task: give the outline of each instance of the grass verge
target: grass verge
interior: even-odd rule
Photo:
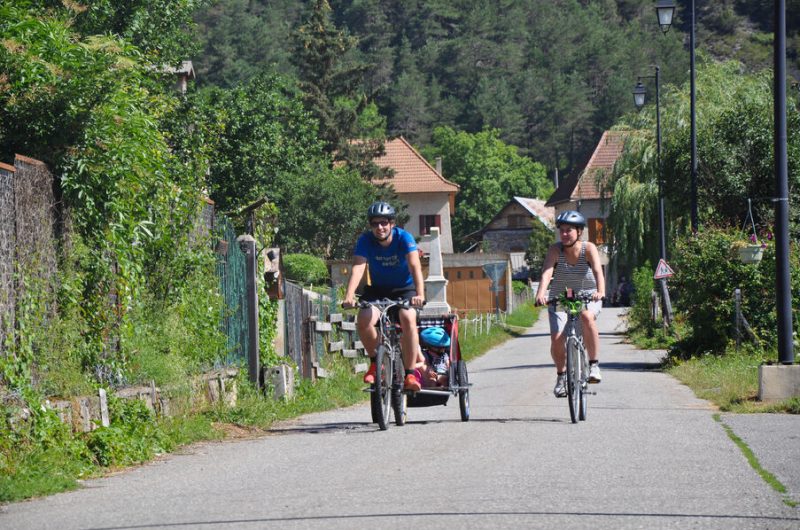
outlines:
[[[353,375],[349,360],[331,355],[327,364],[328,377],[312,383],[306,380],[299,381],[292,400],[265,399],[263,394],[248,383],[243,372],[238,384],[239,392],[236,406],[230,407],[221,405],[205,410],[176,417],[156,418],[139,402],[115,404],[121,408],[114,416],[124,420],[86,434],[73,435],[53,416],[40,423],[19,426],[0,432],[0,502],[11,502],[77,488],[81,479],[96,477],[145,462],[183,446],[196,442],[236,437],[258,436],[276,422],[305,414],[352,405],[367,400],[360,374]],[[459,342],[465,359],[469,360],[516,336],[533,324],[538,316],[539,309],[525,304],[508,317],[506,326],[494,325],[487,334],[459,336]]]
[[[775,412],[800,414],[800,398],[794,398],[780,402],[764,403],[757,400],[758,390],[758,367],[768,361],[768,357],[763,352],[751,349],[743,349],[737,352],[731,349],[723,355],[705,355],[684,360],[672,360],[666,367],[667,372],[691,388],[698,397],[711,401],[723,411],[738,413]]]

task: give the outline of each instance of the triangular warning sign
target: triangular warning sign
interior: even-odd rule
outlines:
[[[661,279],[669,277],[674,275],[674,272],[669,266],[664,259],[660,259],[655,271],[654,279]]]

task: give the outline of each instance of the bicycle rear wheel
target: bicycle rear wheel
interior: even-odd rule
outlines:
[[[470,416],[469,387],[468,373],[466,364],[464,360],[460,359],[457,364],[457,380],[459,400],[460,414],[461,420],[465,422],[469,420]]]
[[[388,429],[389,417],[390,396],[392,383],[392,361],[391,356],[385,345],[381,344],[376,349],[375,363],[377,367],[375,381],[372,388],[371,399],[371,407],[372,417],[382,431]]]
[[[579,420],[584,421],[586,420],[588,408],[588,385],[587,381],[588,375],[588,355],[584,345],[581,343],[579,347],[580,355],[581,376],[580,379],[580,399]]]
[[[403,392],[404,376],[404,367],[398,358],[394,363],[394,382],[391,391],[391,401],[396,425],[401,426],[405,425],[407,417],[407,410],[408,396]]]
[[[567,395],[568,399],[570,416],[572,423],[577,423],[579,420],[579,408],[581,380],[580,355],[579,348],[577,341],[574,337],[568,337],[566,345],[567,367]]]

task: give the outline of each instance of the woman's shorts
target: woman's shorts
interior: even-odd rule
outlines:
[[[563,311],[556,311],[554,307],[551,304],[548,308],[550,329],[551,334],[561,333],[564,329],[567,321],[567,314]],[[602,301],[593,301],[588,303],[587,304],[587,310],[591,312],[596,320],[602,309]],[[579,330],[581,325],[581,319],[578,319],[577,324]]]

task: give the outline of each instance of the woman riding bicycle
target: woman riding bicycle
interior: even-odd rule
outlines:
[[[580,322],[585,346],[589,355],[590,368],[588,382],[599,383],[601,378],[598,362],[599,337],[596,323],[596,319],[600,312],[605,294],[605,280],[597,248],[593,243],[580,240],[586,225],[586,218],[577,211],[568,210],[558,215],[556,225],[560,240],[549,247],[544,263],[536,298],[537,303],[543,305],[548,303],[549,299],[559,296],[567,289],[591,295],[591,300],[581,314]],[[556,397],[566,397],[566,354],[563,333],[567,318],[567,314],[550,305],[548,310],[551,336],[551,353],[557,372],[557,379],[554,391]]]
[[[343,303],[344,307],[354,307],[356,291],[366,270],[368,269],[368,283],[361,300],[373,301],[385,298],[410,300],[412,306],[421,307],[424,302],[424,284],[420,259],[413,236],[395,225],[396,213],[394,208],[386,202],[379,201],[372,204],[368,210],[370,230],[361,234],[356,243],[351,273]],[[398,309],[398,318],[402,331],[401,348],[405,370],[404,390],[419,391],[421,386],[414,372],[419,343],[417,328],[417,315],[415,309]],[[360,339],[372,361],[364,378],[365,383],[372,384],[376,378],[375,349],[378,344],[378,334],[375,327],[380,313],[372,306],[360,310],[357,317],[357,327]]]

